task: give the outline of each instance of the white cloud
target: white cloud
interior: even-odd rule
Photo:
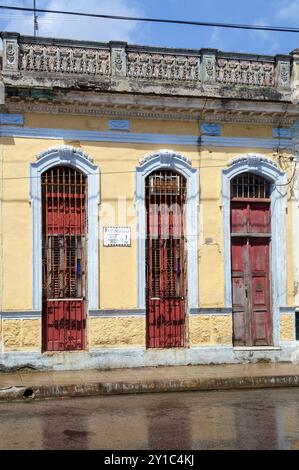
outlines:
[[[280,7],[277,11],[275,17],[279,20],[285,20],[293,24],[294,24],[298,25],[299,19],[299,0],[288,0],[280,3]]]
[[[215,27],[213,27],[212,30],[210,37],[210,47],[218,47],[220,42],[220,29]]]
[[[274,38],[273,32],[265,30],[255,30],[250,32],[250,36],[254,44],[258,43],[258,44],[263,46],[263,47],[267,48],[267,54],[274,54],[278,53],[280,45],[279,41]],[[253,21],[254,26],[268,26],[270,23],[270,21],[263,18]],[[250,51],[253,52],[255,51]]]
[[[39,36],[54,37],[83,40],[100,41],[120,40],[130,42],[137,42],[142,40],[142,31],[140,25],[136,22],[132,21],[114,20],[103,20],[94,18],[49,14],[42,14],[38,14]],[[41,0],[37,2],[38,7],[54,10],[79,11],[110,15],[129,16],[142,16],[142,9],[138,0],[89,0],[88,2],[85,0],[64,0],[64,2],[57,0]],[[5,12],[5,15],[1,22],[1,29],[8,31],[16,31],[22,34],[33,34],[33,22],[32,15],[25,13],[9,13]],[[26,1],[21,3],[26,6],[33,6]]]
[[[250,31],[251,38],[256,40],[258,39],[263,42],[266,42],[272,40],[272,36],[270,32],[265,30],[253,30],[255,31]],[[268,21],[265,19],[257,19],[259,20],[255,20],[253,23],[254,26],[268,26]]]

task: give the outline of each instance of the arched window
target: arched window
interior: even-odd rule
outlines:
[[[147,319],[147,346],[151,348],[160,348],[181,347],[185,346],[185,315],[187,278],[185,244],[184,209],[187,193],[186,178],[174,171],[162,169],[153,172],[145,179],[146,199],[147,223],[146,257],[146,297]]]
[[[86,290],[87,253],[86,246],[87,224],[87,178],[81,171],[65,166],[59,166],[48,169],[41,175],[42,195],[42,294],[43,308],[43,350],[50,351],[79,350],[85,347],[86,304],[87,294]]]
[[[232,277],[232,290],[234,341],[235,346],[271,346],[273,341],[272,324],[270,279],[271,279],[270,260],[271,230],[271,202],[270,198],[271,186],[267,180],[261,176],[246,171],[234,177],[231,181],[231,255]]]
[[[231,200],[238,199],[270,199],[270,185],[268,181],[264,178],[258,175],[248,172],[239,175],[232,179],[231,184]]]

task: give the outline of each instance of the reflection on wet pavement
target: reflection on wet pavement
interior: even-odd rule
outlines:
[[[0,403],[0,449],[195,449],[299,449],[299,396],[298,389],[293,389],[179,393],[82,398],[58,400]]]

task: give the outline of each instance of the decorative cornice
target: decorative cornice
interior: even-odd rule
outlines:
[[[209,122],[254,124],[278,126],[278,125],[287,126],[292,126],[297,116],[286,116],[282,113],[267,113],[264,111],[259,112],[237,111],[232,110],[222,111],[196,110],[194,109],[190,112],[183,108],[171,111],[162,109],[154,111],[141,106],[141,109],[130,109],[126,108],[122,109],[117,107],[109,106],[104,108],[90,105],[70,104],[57,104],[23,101],[25,102],[13,102],[8,99],[6,102],[7,109],[12,113],[22,113],[27,112],[49,114],[68,114],[77,115],[102,116],[125,119],[134,118],[149,120],[189,121],[192,122],[205,121]]]
[[[174,158],[180,160],[185,163],[191,167],[192,165],[190,160],[185,157],[185,156],[178,152],[175,152],[171,150],[167,149],[163,149],[156,151],[146,155],[140,162],[140,167],[141,167],[146,164],[150,161],[156,158],[160,158],[161,159],[161,163],[164,164],[169,165]]]
[[[89,155],[82,150],[78,148],[70,146],[64,145],[60,145],[62,146],[57,146],[49,148],[46,150],[41,152],[37,155],[37,159],[39,160],[43,158],[45,158],[52,154],[58,153],[66,158],[70,158],[74,156],[74,155],[78,155],[83,158],[84,158],[90,162],[93,162]]]
[[[277,165],[273,160],[263,156],[256,154],[247,154],[247,155],[243,157],[239,157],[231,159],[227,164],[228,167],[241,164],[246,164],[250,167],[257,167],[261,165],[263,163],[265,163],[271,166],[277,170],[278,170],[278,166]]]

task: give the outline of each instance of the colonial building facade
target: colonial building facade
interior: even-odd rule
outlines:
[[[120,42],[98,43],[36,38],[6,32],[2,34],[3,44],[0,81],[2,96],[0,120],[1,143],[0,298],[0,368],[27,366],[60,369],[135,367],[149,365],[200,364],[269,361],[295,361],[299,358],[296,313],[299,302],[299,174],[298,161],[299,139],[299,50],[279,56],[227,53],[212,49],[191,50],[136,46]]]

